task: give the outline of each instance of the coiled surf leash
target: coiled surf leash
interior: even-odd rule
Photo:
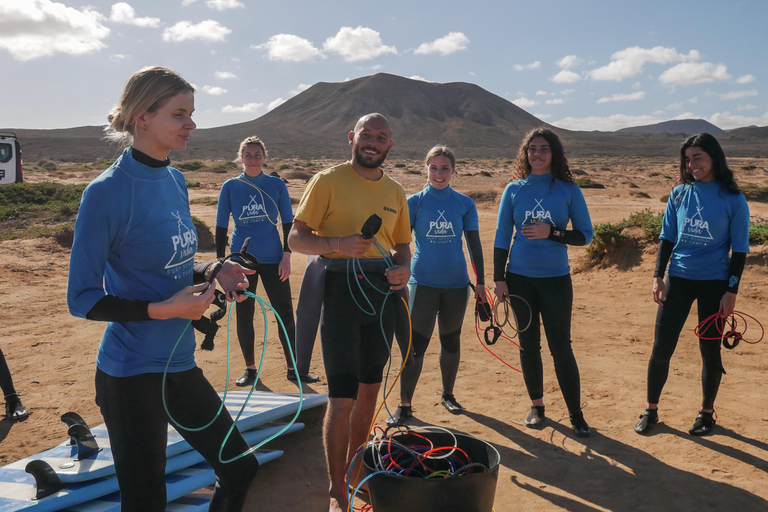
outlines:
[[[218,455],[219,463],[231,463],[251,454],[272,440],[280,436],[294,424],[302,410],[303,398],[303,387],[299,385],[299,406],[293,418],[280,430],[271,436],[245,451],[229,459],[223,459],[223,451],[230,437],[237,427],[237,421],[245,410],[258,382],[264,364],[268,334],[268,323],[266,310],[270,309],[274,314],[287,340],[289,335],[282,319],[270,304],[251,292],[247,291],[242,293],[253,299],[260,305],[264,320],[264,335],[262,343],[262,351],[257,375],[245,400],[239,410],[221,444]],[[226,384],[219,408],[210,421],[201,427],[187,427],[182,425],[174,419],[168,408],[165,391],[168,369],[173,358],[175,351],[192,322],[190,321],[185,327],[176,342],[169,356],[163,373],[161,394],[164,410],[173,425],[178,429],[193,432],[200,432],[210,427],[218,418],[224,409],[228,390]],[[215,278],[227,260],[240,257],[239,263],[247,268],[252,268],[259,262],[246,250],[251,237],[245,239],[241,250],[230,254],[216,262],[208,282],[210,286],[215,286],[214,282]],[[231,356],[231,321],[232,307],[227,316],[227,341],[226,382],[229,383]],[[298,373],[295,356],[289,343],[289,352],[298,383]],[[226,312],[227,305],[225,300],[223,308]]]
[[[478,339],[485,350],[506,366],[522,374],[522,370],[510,364],[489,348],[502,338],[510,342],[519,349],[519,345],[513,338],[519,333],[528,329],[532,321],[532,310],[527,301],[518,295],[506,295],[504,301],[500,302],[486,289],[486,302],[482,302],[478,299],[475,306],[475,331]],[[510,301],[513,297],[523,302],[528,309],[528,323],[524,328],[519,329],[516,315]],[[504,330],[505,325],[516,331],[510,337]],[[483,328],[481,323],[488,322],[488,326]],[[501,305],[503,316],[498,310]],[[482,330],[483,338],[479,335]],[[470,284],[473,290],[476,288]]]
[[[753,317],[747,314],[736,311],[732,311],[729,315],[723,315],[718,312],[708,317],[698,324],[694,329],[694,334],[702,340],[722,340],[723,345],[728,349],[732,350],[742,341],[749,344],[757,344],[764,338],[764,329],[761,323]],[[758,339],[753,341],[748,340],[744,336],[748,330],[747,318],[757,324],[761,331]],[[715,337],[706,337],[701,335],[714,327],[719,336]],[[740,325],[744,327],[740,330]]]

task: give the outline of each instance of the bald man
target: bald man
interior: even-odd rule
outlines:
[[[288,241],[292,251],[330,259],[325,279],[320,333],[325,371],[329,389],[329,402],[324,424],[324,443],[330,479],[330,512],[346,511],[348,507],[344,470],[348,460],[366,440],[373,416],[384,368],[388,360],[392,343],[398,297],[394,296],[385,301],[383,291],[404,289],[410,276],[410,227],[406,196],[401,186],[385,174],[380,168],[393,144],[390,124],[382,114],[373,113],[360,118],[348,137],[352,152],[352,160],[316,174],[309,182],[296,212]],[[355,282],[348,283],[346,262],[349,257],[359,258],[372,285],[364,279],[359,281],[376,314],[370,314],[371,308]],[[372,213],[381,218],[381,226],[375,237],[367,239],[362,236],[361,229]],[[390,256],[395,266],[388,268],[375,242]],[[357,470],[353,467],[352,478],[356,478]]]

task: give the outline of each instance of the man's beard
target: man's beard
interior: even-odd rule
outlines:
[[[379,168],[386,158],[388,153],[388,149],[384,150],[379,156],[378,158],[371,156],[363,155],[359,146],[355,145],[353,149],[353,156],[356,163],[361,166],[367,168],[371,169],[375,169]],[[365,159],[369,159],[372,158],[377,158],[370,162],[366,162]]]

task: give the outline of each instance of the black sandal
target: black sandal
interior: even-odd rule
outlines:
[[[523,422],[526,427],[533,428],[539,428],[543,426],[545,419],[545,406],[532,405],[529,413]]]
[[[454,395],[453,394],[449,395],[443,395],[441,401],[442,405],[452,414],[459,414],[464,411],[464,407],[457,402]]]
[[[644,412],[640,417],[640,420],[634,427],[635,432],[642,435],[647,434],[651,430],[653,425],[659,422],[658,413],[658,409],[652,409],[648,408]]]
[[[411,405],[406,406],[402,405],[398,405],[398,407],[392,416],[386,419],[387,425],[392,426],[403,426],[405,421],[413,416],[413,411]]]
[[[716,423],[714,412],[707,412],[699,411],[694,423],[689,430],[689,434],[696,436],[703,436],[709,434],[713,429]]]
[[[13,393],[5,396],[6,402],[6,417],[12,422],[20,422],[25,420],[28,418],[29,414],[28,410],[23,405],[17,393]]]
[[[256,379],[258,373],[257,369],[246,368],[244,374],[239,378],[235,382],[236,386],[241,387],[248,387],[252,386]]]
[[[573,430],[574,434],[578,437],[590,437],[590,428],[586,422],[581,411],[577,413],[570,414],[570,420],[573,426]]]

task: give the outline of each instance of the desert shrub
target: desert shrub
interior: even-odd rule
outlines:
[[[424,173],[420,170],[416,169],[410,169],[405,171],[406,174],[417,175],[421,175]]]
[[[572,175],[577,176],[583,176],[587,174],[586,172],[580,169],[576,168],[572,169],[570,169]]]
[[[394,165],[395,168],[405,168],[406,166],[406,164],[401,162],[399,162]]]
[[[669,194],[666,194],[660,198],[660,202],[665,203],[667,203],[669,198]]]
[[[295,170],[284,173],[284,177],[288,179],[301,179],[306,180],[310,179],[313,175],[312,173],[305,170]]]
[[[91,163],[92,168],[102,170],[109,168],[114,162],[114,159],[110,159],[104,158]]]
[[[649,177],[656,177],[661,175],[662,173],[655,171],[648,174]]]
[[[611,258],[612,255],[618,252],[621,246],[626,240],[626,236],[622,234],[623,226],[622,224],[601,223],[594,226],[593,231],[593,238],[586,251],[590,260],[595,263],[599,263]]]
[[[187,179],[185,180],[187,188],[192,188],[199,187],[200,185],[200,183],[196,181],[189,179]]]
[[[86,165],[77,165],[79,166],[75,166],[67,167],[66,170],[67,171],[71,173],[83,172],[87,172],[91,170],[92,170],[90,166]]]
[[[282,164],[277,167],[277,170],[283,170],[290,169],[291,167],[290,165],[286,164]]]
[[[41,159],[35,164],[39,167],[47,171],[54,171],[58,169],[58,164],[50,160],[45,159]]]
[[[640,188],[634,182],[630,181],[627,182],[628,189],[629,188]]]
[[[657,241],[660,234],[663,220],[663,214],[661,213],[655,214],[650,209],[646,209],[640,212],[636,212],[630,215],[629,219],[628,219],[622,223],[626,226],[632,226],[641,228],[643,231],[643,237],[645,241]]]
[[[492,177],[492,175],[490,172],[486,171],[480,171],[477,175],[485,177]]]
[[[749,244],[760,245],[768,244],[768,223],[758,223],[754,224],[751,224],[749,228]]]
[[[3,228],[0,232],[0,240],[8,240],[22,238],[36,238],[44,236],[52,236],[61,230],[62,226],[73,225],[79,207],[80,201],[85,185],[64,185],[52,183],[22,183],[6,185],[0,188],[0,221],[3,221]]]
[[[197,233],[198,243],[198,249],[206,251],[213,250],[216,248],[214,235],[211,230],[204,221],[192,215],[192,221]]]
[[[641,191],[630,191],[630,195],[637,197],[645,198],[649,198],[651,197],[648,193]]]
[[[194,161],[180,162],[175,165],[176,168],[183,171],[195,171],[199,170],[204,167],[204,162],[197,160],[192,160]]]
[[[232,161],[228,161],[218,166],[223,169],[228,170],[236,169],[240,167],[236,162]]]
[[[768,202],[768,187],[743,186],[745,187],[741,187],[741,191],[748,200],[762,202]]]
[[[199,204],[207,206],[214,206],[218,204],[218,198],[213,196],[207,196],[203,197],[198,197],[190,199],[190,204],[195,204],[195,205]]]
[[[587,177],[577,178],[574,182],[581,188],[592,188],[603,189],[606,187],[602,184],[594,181]]]
[[[483,190],[474,190],[466,191],[463,193],[472,199],[477,202],[494,202],[499,192],[495,190],[489,190],[485,189]]]
[[[742,170],[746,170],[746,171],[758,169],[757,168],[755,165],[746,165],[741,167]]]

